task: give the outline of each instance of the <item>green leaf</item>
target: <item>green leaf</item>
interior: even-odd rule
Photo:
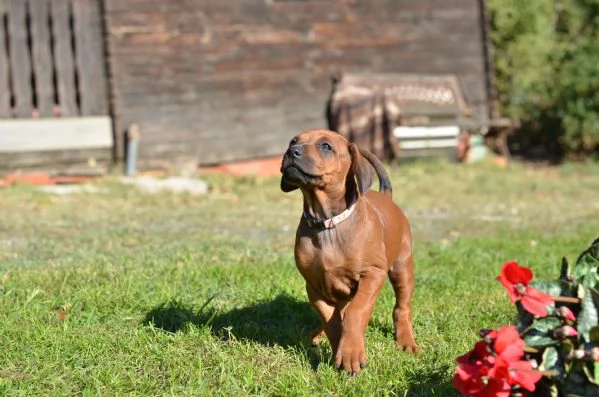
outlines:
[[[546,317],[544,318],[536,319],[529,327],[522,332],[524,341],[528,346],[537,348],[550,346],[559,344],[559,341],[553,337],[553,330],[562,325],[561,321],[554,317]]]
[[[599,372],[597,368],[598,366],[593,362],[586,362],[583,366],[583,370],[589,382],[595,385],[599,385],[599,378],[596,376],[599,375]]]
[[[586,287],[595,288],[599,282],[599,276],[598,272],[599,264],[599,238],[593,242],[591,246],[581,253],[577,259],[576,264],[573,270],[573,274],[577,279],[579,283]]]
[[[594,288],[590,288],[590,290],[594,304],[595,304],[595,306],[599,308],[599,292],[598,290]]]
[[[552,335],[554,329],[561,326],[562,324],[560,320],[554,317],[547,317],[541,318],[535,320],[532,324],[525,332],[526,333],[532,332],[536,331],[537,333],[550,334]]]
[[[585,292],[581,304],[581,308],[578,314],[577,323],[578,324],[577,329],[580,338],[581,336],[585,342],[591,342],[590,332],[592,328],[598,325],[599,315],[597,308],[595,305],[590,289],[585,288]]]
[[[599,282],[599,276],[597,273],[597,266],[593,266],[586,264],[576,267],[573,273],[576,277],[578,283],[585,287],[589,288],[592,287],[596,287]]]
[[[535,334],[531,334],[523,337],[524,340],[527,346],[535,348],[539,348],[551,346],[559,344],[559,341],[548,336]]]
[[[599,344],[599,325],[595,325],[597,326],[592,327],[589,332],[589,338],[592,343]]]
[[[540,369],[544,371],[553,371],[559,359],[559,353],[555,347],[548,347],[544,352],[542,356],[542,362],[540,365]]]
[[[579,255],[576,262],[576,266],[577,266],[583,263],[588,263],[592,264],[599,265],[599,237],[594,240],[588,248]]]
[[[560,280],[567,281],[569,278],[571,270],[568,262],[566,257],[562,257],[561,269],[560,274]]]
[[[560,280],[554,281],[537,280],[533,280],[530,284],[530,286],[540,291],[548,294],[554,296],[561,296],[562,294],[563,287],[567,285]]]
[[[565,371],[564,364],[556,347],[550,346],[545,349],[542,356],[542,361],[539,366],[540,371],[549,371],[553,373],[555,378],[560,382],[565,379]]]

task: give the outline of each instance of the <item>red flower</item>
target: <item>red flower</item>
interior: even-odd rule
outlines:
[[[456,359],[456,362],[461,365],[480,364],[492,354],[488,346],[488,344],[484,341],[477,342],[472,350]],[[495,330],[491,332],[496,332]]]
[[[490,331],[485,336],[485,340],[477,342],[472,350],[456,359],[458,365],[452,384],[459,390],[465,394],[473,396],[509,396],[510,386],[507,382],[497,381],[494,377],[493,367],[494,357],[488,341],[495,339],[496,331]],[[503,392],[506,394],[499,394]]]
[[[454,387],[464,394],[479,397],[509,397],[511,390],[511,386],[506,380],[505,376],[497,378],[495,376],[496,372],[491,365],[470,365],[466,366],[459,366],[456,370],[456,374],[453,379],[452,383]]]
[[[519,266],[517,262],[504,262],[500,275],[497,278],[506,289],[513,303],[520,301],[525,310],[536,316],[543,317],[547,316],[547,307],[553,303],[554,299],[552,296],[542,292],[529,286],[529,282],[533,279],[533,272],[528,268]]]
[[[543,376],[538,372],[534,370],[531,362],[523,360],[525,343],[514,326],[507,326],[497,331],[485,331],[482,341],[477,342],[471,351],[457,358],[458,366],[452,384],[461,392],[472,396],[491,397],[505,397],[509,396],[513,385],[517,385],[530,391],[534,391],[536,382]]]
[[[515,326],[506,326],[496,332],[496,334],[493,347],[496,354],[501,356],[505,356],[505,359],[509,361],[521,358],[524,354],[523,349],[525,347],[525,343]]]
[[[508,383],[512,384],[516,384],[525,389],[531,392],[535,390],[535,385],[542,377],[542,373],[533,369],[531,362],[524,360],[519,360],[506,363],[505,367],[507,367],[509,375]],[[502,360],[498,357],[498,361]]]
[[[496,354],[494,365],[496,369],[500,368],[507,369],[507,373],[503,372],[507,378],[508,384],[517,384],[530,391],[535,391],[534,385],[542,376],[539,372],[532,369],[531,361],[521,360],[524,355],[525,342],[520,336],[515,326],[507,326],[497,331],[494,343],[494,350]]]

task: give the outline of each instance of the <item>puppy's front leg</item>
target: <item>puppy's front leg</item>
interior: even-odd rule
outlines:
[[[384,284],[386,277],[386,272],[379,268],[372,266],[363,276],[359,283],[358,289],[356,294],[350,302],[345,311],[343,316],[341,337],[335,360],[336,368],[342,368],[352,374],[357,374],[366,365],[365,339],[365,332],[377,298]]]
[[[320,293],[314,288],[310,284],[306,284],[306,288],[309,300],[320,315],[323,329],[331,345],[331,348],[334,355],[338,348],[341,335],[341,313],[339,309],[326,302]],[[313,344],[315,336],[316,337],[320,335],[313,335]]]

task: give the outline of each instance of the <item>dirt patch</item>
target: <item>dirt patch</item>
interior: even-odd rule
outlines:
[[[254,160],[228,163],[209,167],[201,167],[199,171],[202,174],[216,174],[236,176],[247,176],[247,175],[268,177],[267,176],[280,176],[281,156],[275,156],[266,158]]]

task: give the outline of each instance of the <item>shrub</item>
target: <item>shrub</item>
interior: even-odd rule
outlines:
[[[499,102],[502,112],[506,115],[520,120],[523,125],[522,132],[525,144],[541,145],[555,154],[587,155],[598,151],[599,142],[599,0],[531,0],[527,1],[507,0],[488,0],[492,27],[491,38],[493,43],[496,74],[496,87],[499,94]]]

